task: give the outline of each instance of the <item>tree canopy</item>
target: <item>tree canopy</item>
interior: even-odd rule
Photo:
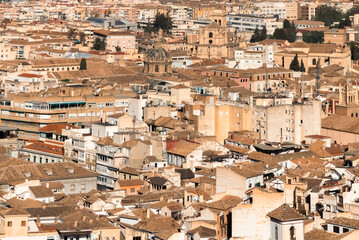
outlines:
[[[298,56],[298,55],[296,54],[292,61],[290,65],[290,69],[294,71],[299,71],[301,70],[301,66],[299,65]]]
[[[167,33],[171,33],[170,32],[173,27],[172,19],[169,15],[167,12],[167,14],[161,13],[157,13],[155,17],[155,19],[153,25],[153,30],[157,32],[160,29]]]
[[[291,24],[286,18],[283,22],[283,28],[276,28],[273,34],[273,38],[278,39],[288,40],[290,42],[294,42],[296,39],[296,28],[293,21]]]
[[[304,59],[301,59],[300,72],[305,72],[306,71],[305,66],[303,60]]]
[[[97,37],[94,42],[93,45],[93,49],[98,50],[105,50],[106,48],[106,43],[104,39],[101,40],[99,37]]]
[[[351,59],[354,60],[359,60],[359,46],[357,42],[350,42],[348,45],[350,46],[351,52]]]
[[[250,40],[250,42],[254,43],[255,42],[259,42],[264,40],[268,37],[267,35],[267,31],[265,26],[260,30],[262,31],[260,31],[257,26]]]
[[[324,22],[326,26],[330,26],[334,23],[332,22],[340,22],[343,17],[343,15],[341,11],[334,7],[324,5],[320,5],[322,6],[317,7],[316,11],[316,15],[315,20]]]
[[[322,31],[311,31],[313,32],[309,32],[303,33],[303,41],[307,43],[323,43],[324,39],[324,32]]]
[[[85,58],[82,58],[80,64],[80,69],[78,70],[87,70],[87,63]]]

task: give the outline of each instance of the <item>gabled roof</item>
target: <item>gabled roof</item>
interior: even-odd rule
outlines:
[[[138,176],[140,174],[137,170],[137,169],[131,167],[125,166],[127,167],[124,167],[118,170],[120,171],[118,172],[125,173]]]
[[[359,220],[355,219],[348,218],[342,217],[335,217],[335,218],[327,220],[326,223],[329,224],[338,225],[348,227],[355,229],[359,229]]]
[[[244,200],[239,197],[230,195],[226,195],[221,199],[217,201],[205,204],[206,205],[204,206],[212,209],[224,211],[230,208],[232,208],[236,206],[241,202]]]
[[[27,179],[45,181],[65,179],[74,179],[78,178],[97,177],[98,174],[82,167],[74,163],[70,162],[60,162],[62,163],[34,164],[19,165],[4,167],[0,169],[0,184],[8,184],[15,181],[19,181]]]
[[[175,172],[177,172],[181,174],[181,180],[184,179],[189,179],[194,178],[194,174],[191,169],[187,168],[183,169],[175,169]]]
[[[284,204],[272,211],[267,214],[267,216],[280,221],[283,222],[299,220],[305,220],[306,218],[305,216],[299,213],[288,205],[289,204]]]
[[[8,210],[4,215],[8,216],[21,215],[30,215],[29,212],[24,209],[16,208],[12,208]]]
[[[187,156],[200,146],[200,144],[199,143],[183,140],[181,140],[176,143],[173,144],[167,151],[174,154],[186,157]]]
[[[39,185],[41,186],[32,186],[28,188],[31,190],[31,191],[35,196],[37,198],[52,197],[53,195],[53,193],[50,188],[48,188],[45,186]]]
[[[136,228],[150,232],[155,233],[166,231],[173,229],[179,229],[180,225],[171,217],[156,216],[154,217],[143,220],[133,226]]]
[[[54,124],[49,124],[43,127],[39,128],[39,132],[44,132],[51,133],[62,134],[62,130],[65,129],[78,129],[78,127],[72,125],[67,123],[58,123]]]
[[[187,232],[188,234],[193,235],[197,233],[201,238],[211,238],[215,239],[216,237],[216,230],[214,229],[208,228],[203,226],[199,226],[199,227],[193,229]]]
[[[37,141],[39,142],[36,142],[26,146],[24,146],[24,149],[26,149],[34,151],[39,151],[45,153],[55,154],[56,155],[63,156],[63,147],[57,146],[59,145],[54,145],[41,142]]]
[[[207,29],[219,29],[222,27],[215,22],[213,22],[208,25],[204,27]]]
[[[123,180],[118,180],[117,183],[121,186],[119,187],[129,186],[133,186],[144,185],[143,181],[140,179],[127,179]]]
[[[152,177],[148,179],[151,184],[153,184],[157,185],[162,186],[168,182],[168,180],[162,177]]]

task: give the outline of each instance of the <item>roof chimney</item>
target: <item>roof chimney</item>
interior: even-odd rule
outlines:
[[[77,227],[78,226],[78,222],[76,220],[74,223],[74,227]]]
[[[146,211],[146,218],[149,219],[150,217],[150,211],[152,210],[148,209]]]

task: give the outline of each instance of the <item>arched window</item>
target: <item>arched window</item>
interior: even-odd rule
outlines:
[[[213,33],[211,32],[209,32],[209,38],[212,38],[213,37]]]
[[[355,116],[358,117],[358,113],[356,113]]]
[[[354,117],[354,113],[353,114],[352,112],[351,117]]]
[[[155,65],[155,72],[159,72],[159,66],[157,65]]]
[[[296,239],[295,236],[295,228],[296,227],[292,226],[290,228],[290,240],[295,240]]]
[[[312,65],[316,65],[317,61],[316,63],[316,59],[312,59]]]
[[[279,240],[278,226],[275,226],[275,240]]]
[[[219,20],[219,24],[221,27],[222,23],[221,20]]]

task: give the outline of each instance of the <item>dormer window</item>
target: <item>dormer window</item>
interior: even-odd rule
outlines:
[[[31,173],[29,172],[23,172],[23,175],[27,178],[31,177]]]
[[[45,172],[48,176],[52,176],[53,175],[53,171],[51,169],[47,169],[46,171],[45,169]]]
[[[74,168],[68,168],[66,169],[69,174],[74,174]]]

